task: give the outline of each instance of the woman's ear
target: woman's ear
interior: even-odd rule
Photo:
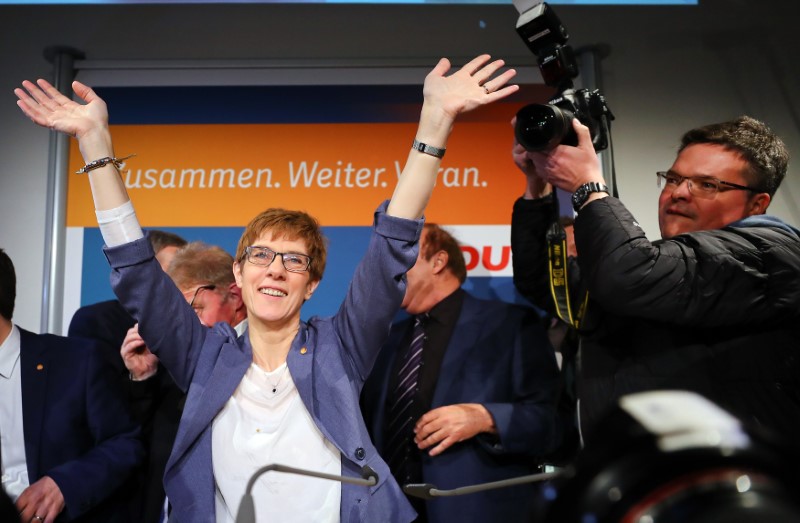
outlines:
[[[234,274],[236,286],[240,288],[242,288],[242,281],[241,266],[239,262],[234,261],[232,269]]]
[[[311,298],[311,297],[318,286],[320,282],[320,280],[314,280],[309,282],[307,285],[307,290],[305,295],[305,299],[306,301]]]

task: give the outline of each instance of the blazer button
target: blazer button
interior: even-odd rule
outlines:
[[[364,459],[366,455],[365,450],[360,447],[355,450],[355,455],[356,459],[360,461]]]

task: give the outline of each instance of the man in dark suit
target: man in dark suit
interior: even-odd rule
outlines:
[[[123,341],[129,329],[134,325],[135,321],[116,299],[83,306],[74,313],[68,329],[68,336],[92,339],[98,341],[108,353],[113,355],[114,365],[119,374],[127,380],[128,372],[121,358],[116,357],[119,353]],[[147,235],[162,268],[166,271],[177,250],[187,244],[186,240],[175,234],[158,230],[148,230]]]
[[[11,259],[0,248],[0,429],[3,487],[14,499],[22,521],[47,522],[77,521],[84,522],[130,522],[121,487],[139,464],[143,456],[138,427],[128,413],[119,382],[115,380],[107,357],[94,343],[51,335],[37,335],[19,328],[11,322],[16,294],[16,277]]]
[[[541,457],[557,446],[560,436],[554,417],[559,374],[554,352],[535,310],[496,301],[478,300],[460,288],[467,275],[463,255],[456,240],[447,232],[434,224],[426,224],[421,239],[418,261],[407,275],[407,290],[402,306],[413,318],[396,323],[362,392],[362,407],[373,441],[401,484],[426,482],[447,489],[538,473]],[[445,497],[424,502],[411,498],[419,514],[417,521],[440,523],[455,521],[527,521],[535,487],[523,485],[457,497]]]
[[[68,330],[68,336],[91,339],[99,343],[112,362],[117,378],[123,385],[128,403],[136,419],[142,425],[142,437],[146,453],[142,468],[128,484],[131,520],[140,523],[158,523],[164,499],[162,480],[165,463],[171,449],[183,405],[183,394],[165,370],[151,380],[135,381],[130,379],[131,374],[119,353],[126,337],[136,322],[118,301],[114,299],[81,307],[74,314]],[[178,250],[187,244],[186,240],[175,234],[158,230],[148,230],[147,235],[162,269],[166,271]]]

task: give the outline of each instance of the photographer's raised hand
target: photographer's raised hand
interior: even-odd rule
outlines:
[[[574,118],[573,125],[578,137],[578,146],[559,145],[548,151],[528,153],[537,173],[547,182],[558,188],[571,193],[584,184],[590,182],[605,183],[600,166],[599,159],[593,146],[589,129]],[[589,201],[608,196],[604,193],[594,193]]]
[[[526,199],[537,199],[548,195],[552,193],[552,186],[549,184],[537,173],[536,168],[529,156],[529,153],[517,140],[515,135],[512,150],[512,157],[515,164],[526,177],[526,181],[525,192],[523,196]],[[510,122],[513,129],[516,125],[516,116],[514,116]]]

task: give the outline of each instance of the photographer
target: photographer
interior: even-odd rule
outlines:
[[[588,292],[588,302],[580,322],[579,418],[584,439],[591,440],[593,427],[618,397],[629,393],[659,389],[686,389],[702,394],[745,421],[774,430],[797,442],[800,435],[800,389],[796,345],[800,329],[800,231],[775,218],[764,214],[786,172],[789,157],[783,142],[762,123],[747,116],[735,120],[694,129],[684,134],[676,161],[668,171],[657,174],[660,187],[659,218],[662,240],[650,242],[623,203],[608,195],[588,128],[573,120],[578,146],[559,145],[543,152],[530,152],[515,143],[514,160],[527,176],[526,194],[515,203],[512,221],[512,243],[516,285],[522,293],[552,310],[548,279],[547,232],[553,213],[552,187],[571,192],[577,213],[575,235],[580,273],[571,270],[570,291],[573,297]]]

